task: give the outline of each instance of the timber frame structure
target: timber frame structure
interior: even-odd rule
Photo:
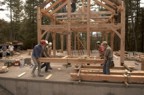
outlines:
[[[123,1],[121,0],[77,0],[82,3],[80,3],[75,12],[71,12],[71,0],[45,0],[41,5],[37,7],[37,26],[38,42],[40,42],[40,40],[44,38],[44,37],[47,33],[51,33],[52,34],[53,46],[53,55],[56,56],[56,33],[60,34],[61,40],[61,50],[63,50],[64,38],[65,34],[67,38],[66,42],[67,48],[67,55],[70,56],[72,55],[72,51],[71,47],[72,43],[72,33],[76,33],[75,34],[76,37],[77,33],[86,33],[86,53],[89,57],[90,55],[91,33],[94,32],[100,32],[104,35],[105,35],[108,41],[108,34],[110,34],[110,45],[113,49],[114,37],[116,35],[119,37],[120,41],[120,63],[123,64],[124,62],[125,42],[125,5]],[[43,25],[42,22],[42,18],[43,16],[47,16],[50,20],[50,24],[48,25]],[[92,6],[97,6],[102,6],[100,7],[104,9],[100,11],[92,11]],[[60,12],[60,10],[65,7],[66,7],[67,11],[65,12]],[[47,8],[46,5],[50,5]],[[74,41],[74,44],[76,44],[76,41]],[[45,61],[47,60],[42,60]]]

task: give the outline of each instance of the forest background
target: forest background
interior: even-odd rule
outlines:
[[[9,9],[9,14],[7,14],[7,16],[9,19],[9,21],[8,21],[4,19],[0,19],[0,44],[2,44],[9,41],[19,41],[23,42],[23,49],[26,49],[33,48],[33,47],[37,42],[37,22],[36,17],[37,11],[36,6],[37,6],[43,2],[45,0],[25,0],[25,3],[24,0],[3,0],[5,1],[0,1],[0,15],[4,14],[3,10],[4,11],[8,9]],[[144,52],[144,28],[143,30],[144,24],[144,7],[140,7],[141,1],[142,0],[124,0],[126,9],[126,33],[126,45],[125,49],[128,51],[133,51]],[[118,37],[116,35],[115,37],[114,46],[114,50],[118,50],[119,48],[119,44],[120,42]],[[91,49],[95,49],[96,39],[95,40],[95,35],[92,35],[91,42]],[[60,38],[58,34],[57,37],[57,44],[56,48],[59,49],[60,49]],[[42,21],[42,23],[49,24],[50,21],[45,16]],[[53,38],[49,37],[48,41],[52,41],[52,39]],[[1,6],[6,6],[6,9],[2,9],[4,8]],[[55,2],[55,0],[52,1]],[[98,9],[101,10],[101,8]]]

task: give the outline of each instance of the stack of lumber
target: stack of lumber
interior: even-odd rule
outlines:
[[[95,65],[89,64],[91,65],[82,65],[78,67],[77,67],[73,70],[75,71],[71,73],[72,80],[87,81],[99,81],[104,82],[102,81],[113,82],[117,82],[132,83],[144,83],[144,71],[137,71],[133,69],[135,67],[122,66],[111,68],[110,71],[111,73],[109,75],[103,74],[103,71],[102,66],[97,66],[94,64]]]

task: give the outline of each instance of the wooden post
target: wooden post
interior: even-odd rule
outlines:
[[[87,0],[87,55],[91,56],[90,55],[90,0]]]
[[[60,34],[61,40],[61,50],[63,54],[63,52],[64,48],[63,50],[64,42],[64,35],[62,34]]]
[[[120,62],[122,66],[124,63],[125,49],[125,11],[124,2],[122,0],[122,5],[121,18],[121,26],[122,24],[121,33],[121,41],[120,48],[121,50],[120,59],[121,57]]]
[[[71,0],[69,0],[68,3],[68,30],[67,43],[67,49],[68,55],[71,55]]]
[[[110,40],[111,44],[112,51],[114,48],[114,44],[113,46],[114,42],[114,36],[115,34],[112,30],[111,33],[111,42]]]
[[[74,50],[76,50],[77,43],[76,42],[77,33],[75,31],[74,36]]]
[[[41,33],[41,16],[40,7],[37,7],[37,42],[39,43],[41,39],[42,34]]]
[[[108,43],[108,33],[105,33],[105,39]]]
[[[52,33],[53,41],[53,56],[56,56],[56,33],[54,33],[56,32]]]
[[[82,14],[84,14],[84,0],[82,0]],[[82,15],[82,20],[84,20],[84,15]]]

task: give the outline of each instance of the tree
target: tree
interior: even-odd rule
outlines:
[[[25,12],[25,16],[22,24],[20,25],[24,27],[21,27],[21,32],[23,33],[22,37],[23,41],[26,46],[24,47],[29,48],[33,48],[33,47],[37,42],[37,7],[41,2],[42,4],[43,0],[26,0],[26,2],[24,8]]]
[[[0,20],[0,43],[6,43],[4,42],[8,41],[9,32],[8,34],[8,32],[10,28],[9,27],[9,23],[4,20]]]
[[[23,17],[23,4],[22,0],[5,0],[5,2],[8,6],[10,9],[10,16],[11,22],[9,23],[11,23],[10,27],[11,25],[11,30],[9,31],[10,37],[9,36],[10,40],[20,40],[16,38],[19,36],[20,24],[21,21]]]

